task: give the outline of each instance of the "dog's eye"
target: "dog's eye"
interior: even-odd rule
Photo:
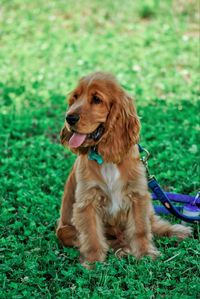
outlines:
[[[68,101],[69,105],[69,106],[73,105],[76,100],[77,100],[78,96],[77,94],[72,94],[69,99]]]
[[[102,100],[96,95],[95,94],[92,98],[92,103],[94,104],[98,104],[102,103]]]

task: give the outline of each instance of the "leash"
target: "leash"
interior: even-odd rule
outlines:
[[[144,153],[145,155],[141,157],[141,160],[144,165],[146,169],[149,189],[153,192],[152,197],[154,200],[158,200],[162,203],[164,207],[160,206],[154,206],[156,212],[161,213],[167,214],[171,213],[178,218],[186,222],[192,223],[193,222],[200,222],[200,192],[197,193],[196,197],[181,194],[165,193],[159,184],[154,176],[150,175],[148,167],[148,160],[151,154],[144,148],[138,144],[138,148],[140,153]],[[170,201],[181,203],[187,204],[183,207],[178,207],[173,205]]]

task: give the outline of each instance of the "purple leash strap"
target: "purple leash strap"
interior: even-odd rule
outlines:
[[[193,202],[195,202],[195,206],[196,204],[199,208],[200,206],[200,198],[195,199],[195,197],[193,196],[183,194],[179,194],[167,192],[165,192],[165,193],[169,200],[173,201],[171,202],[184,203],[189,204]],[[152,199],[155,200],[159,200],[159,198],[157,198],[156,194],[153,193],[152,195]]]
[[[170,213],[171,212],[164,207],[165,206],[158,205],[154,205],[154,209],[157,214],[162,214],[169,215]],[[180,212],[182,209],[182,207],[178,207],[180,206],[176,207],[176,210],[177,208]]]
[[[138,144],[138,149],[140,153],[145,153],[145,157],[142,157],[141,160],[145,167],[147,172],[148,181],[148,185],[149,187],[152,191],[152,198],[158,200],[162,203],[164,207],[158,206],[153,207],[155,208],[156,212],[164,212],[165,214],[170,213],[182,220],[189,223],[193,222],[197,221],[196,222],[200,221],[200,216],[187,216],[183,214],[180,212],[182,208],[180,207],[176,207],[170,202],[172,201],[181,203],[185,203],[192,204],[196,207],[198,208],[200,205],[200,197],[191,197],[193,196],[179,194],[165,193],[158,183],[155,177],[154,176],[150,176],[147,165],[148,164],[148,160],[150,155],[148,151]]]
[[[196,221],[200,221],[200,216],[194,217],[190,217],[182,214],[177,208],[173,206],[166,194],[159,185],[155,177],[151,177],[150,179],[149,177],[148,185],[149,187],[152,191],[157,197],[167,210],[172,214],[182,220],[190,223]]]

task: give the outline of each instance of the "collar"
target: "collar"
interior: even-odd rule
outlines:
[[[89,160],[93,160],[97,162],[100,165],[102,165],[104,161],[102,156],[97,152],[97,150],[96,146],[92,146],[94,147],[91,147],[88,153],[88,158]],[[141,154],[144,151],[148,153],[148,157],[149,157],[149,153],[139,144],[138,145],[138,149]]]
[[[104,161],[102,156],[97,152],[96,146],[92,147],[91,147],[88,153],[88,158],[89,160],[93,160],[97,162],[100,165],[102,165]],[[139,143],[138,145],[138,149],[141,154],[144,150],[146,153],[146,151]]]
[[[103,164],[104,161],[102,156],[98,153],[95,147],[92,147],[89,152],[88,154],[88,158],[89,160],[93,160],[97,162],[99,165]]]

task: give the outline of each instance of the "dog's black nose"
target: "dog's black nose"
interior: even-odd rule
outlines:
[[[80,118],[80,116],[76,114],[68,114],[66,117],[66,121],[67,121],[69,125],[75,125],[78,121]]]

